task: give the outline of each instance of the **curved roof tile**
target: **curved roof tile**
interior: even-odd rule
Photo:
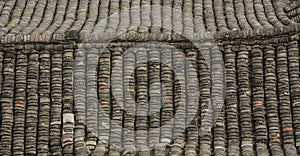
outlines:
[[[0,155],[143,155],[264,155],[300,155],[300,68],[299,58],[300,2],[296,1],[291,2],[278,0],[175,0],[171,1],[153,0],[12,0],[0,2]]]
[[[62,35],[64,41],[66,36],[79,35],[81,39],[87,34],[91,33],[98,22],[107,17],[121,8],[121,10],[136,6],[155,5],[160,3],[145,1],[138,2],[132,1],[100,1],[96,0],[88,1],[81,1],[71,0],[73,1],[61,0],[49,1],[43,0],[37,1],[31,0],[26,2],[24,1],[11,1],[3,2],[0,16],[1,20],[1,34],[2,38],[8,35],[30,35],[33,42],[37,35],[47,36],[53,39],[56,33]],[[259,0],[243,0],[228,1],[208,0],[201,1],[183,1],[183,3],[169,2],[161,5],[177,8],[193,16],[194,18],[192,23],[197,24],[196,31],[200,27],[204,28],[213,33],[217,33],[217,36],[227,37],[224,35],[220,35],[226,32],[230,34],[237,30],[246,31],[253,31],[262,30],[258,35],[263,35],[263,29],[289,29],[283,26],[294,27],[299,27],[297,23],[297,15],[298,3],[287,4],[281,1]],[[127,17],[129,22],[135,24],[148,25],[152,22],[156,22],[158,17],[151,18],[146,14],[153,12],[150,10],[145,10],[145,20],[140,13],[140,19]],[[169,28],[172,22],[167,19],[175,19],[180,16],[172,13],[162,13],[162,24]],[[107,23],[106,29],[117,29],[122,22],[117,22],[118,19],[110,19],[112,23]],[[179,25],[174,29],[180,28],[179,23],[184,29],[188,28],[184,21],[190,19],[184,19],[180,24],[178,20],[174,20],[174,24]],[[282,6],[286,6],[283,11]],[[189,24],[187,25],[195,27]]]

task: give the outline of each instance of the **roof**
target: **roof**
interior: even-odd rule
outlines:
[[[300,155],[300,73],[299,56],[300,5],[299,1],[265,0],[177,0],[170,1],[152,0],[100,0],[9,0],[0,2],[0,98],[0,155],[162,155]]]
[[[195,33],[204,30],[214,33],[218,32],[215,37],[220,38],[226,37],[226,33],[232,38],[237,30],[244,32],[248,31],[252,32],[253,36],[264,35],[263,32],[271,31],[271,35],[292,32],[297,32],[299,25],[296,20],[298,14],[297,9],[292,7],[298,4],[290,5],[279,0],[275,1],[266,0],[266,1],[259,0],[255,1],[215,1],[200,1],[166,2],[155,1],[150,4],[150,1],[130,3],[132,1],[122,1],[120,4],[119,1],[100,1],[96,0],[91,2],[74,0],[57,0],[51,1],[41,0],[37,1],[35,0],[23,1],[11,0],[13,1],[1,2],[0,8],[2,12],[0,36],[4,37],[12,35],[22,36],[23,40],[39,41],[37,38],[49,38],[45,40],[64,40],[68,38],[79,38],[83,39],[85,35],[94,31],[97,23],[111,17],[110,15],[122,10],[139,7],[141,3],[145,6],[150,5],[162,5],[168,7],[174,7],[179,10],[188,10],[187,14],[191,14],[195,21],[190,23],[185,23],[183,18],[170,15],[174,21],[170,23],[161,23],[167,26],[179,29],[185,28],[184,25],[188,25],[195,28]],[[150,12],[145,12],[145,16],[138,16],[137,20],[145,18],[142,22],[150,22],[151,25],[159,24],[164,20],[165,16],[161,16],[161,19],[155,19]],[[129,13],[130,16],[124,16],[119,22],[115,23],[103,22],[107,29],[112,24],[116,26],[115,29],[124,24],[131,24],[125,21],[134,21]],[[249,33],[242,36],[245,38],[249,36]],[[146,30],[143,32],[151,32],[151,30]],[[287,14],[284,10],[291,12]],[[286,6],[286,10],[281,6]],[[38,37],[42,35],[46,37]],[[111,3],[115,5],[108,5]]]

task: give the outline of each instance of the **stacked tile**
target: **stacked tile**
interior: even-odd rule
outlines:
[[[129,9],[130,5],[130,1],[129,3],[130,0],[123,0],[120,5],[120,11],[122,11],[122,14],[120,16],[120,21],[118,29],[118,32],[126,32],[130,23],[129,18],[130,20],[129,11],[124,11],[128,9]]]
[[[294,17],[292,17],[292,21],[293,19],[294,21],[299,23],[300,21],[300,16],[298,15]],[[297,10],[300,10],[299,7]],[[297,11],[299,12],[300,12],[300,11]]]
[[[48,2],[46,9],[44,13],[45,17],[44,15],[43,20],[36,29],[33,30],[30,35],[34,37],[34,36],[39,35],[46,31],[46,30],[52,22],[55,14],[56,12],[57,0],[53,0],[52,2]]]
[[[255,3],[254,8],[256,12],[256,16],[259,22],[260,23],[266,28],[271,28],[273,27],[269,22],[266,16],[264,10],[265,12],[264,7],[262,3],[262,0],[253,0],[254,5]]]
[[[23,11],[23,10],[25,7],[26,1],[17,1],[16,6],[12,13],[11,19],[8,24],[4,27],[3,27],[0,29],[1,33],[6,34],[7,34],[7,32],[19,23],[21,15],[22,15]]]
[[[37,142],[38,148],[38,154],[48,154],[49,150],[49,138],[50,118],[50,109],[51,105],[50,100],[50,66],[51,68],[50,61],[50,53],[47,48],[46,50],[42,50],[41,49],[39,58],[40,60],[40,66],[39,89],[38,94],[39,92],[39,113],[38,134],[38,144]]]
[[[216,23],[218,31],[226,31],[228,30],[224,14],[224,8],[223,10],[224,5],[222,0],[214,0],[213,2],[215,15],[216,21]]]
[[[182,13],[182,5],[183,1],[179,0],[174,0],[173,2],[173,6],[172,21],[172,30],[174,30],[174,32],[179,33],[177,34],[182,33],[183,29]]]
[[[68,155],[71,156],[73,152],[73,145],[74,123],[74,115],[71,113],[64,113],[63,116],[63,124],[62,141],[62,146],[64,155]]]
[[[99,13],[97,22],[102,24],[97,24],[93,31],[93,33],[103,33],[105,30],[108,24],[108,19],[110,18],[106,18],[109,16],[109,0],[104,0],[102,1],[101,2],[99,8]],[[126,20],[129,22],[131,22],[127,20],[130,18],[128,17],[129,15],[129,13],[128,16],[124,19]],[[127,9],[130,7],[126,8]]]
[[[182,7],[183,1],[181,0],[175,0],[173,1],[172,18],[172,25],[173,35],[172,37],[173,39],[180,38],[183,32],[183,26]]]
[[[241,45],[239,48],[237,60],[238,81],[239,91],[239,107],[241,134],[241,142],[242,154],[245,155],[254,155],[253,144],[253,136],[252,117],[251,104],[250,106],[251,100],[250,98],[251,94],[249,76],[250,76],[249,65],[249,53],[247,48],[245,45]]]
[[[125,154],[133,156],[135,153],[135,144],[136,146],[135,139],[135,119],[136,115],[135,94],[135,71],[135,54],[131,50],[133,49],[129,49],[126,53],[122,54],[124,55],[123,62],[123,69],[124,77],[123,75],[124,93],[124,105],[125,113],[123,121],[123,126],[124,124],[123,131],[124,131],[123,138],[123,145],[125,149],[124,153],[122,154],[126,155]]]
[[[213,75],[220,73],[218,63],[211,62],[212,76],[204,58],[197,59],[194,50],[187,50],[188,61],[198,63],[198,76],[200,83],[200,97],[198,117],[190,123],[186,123],[185,117],[197,110],[189,106],[194,95],[187,93],[193,81],[192,69],[183,64],[185,58],[179,50],[173,49],[174,55],[168,55],[170,48],[164,49],[160,57],[159,51],[146,52],[145,47],[138,48],[137,57],[127,56],[122,59],[121,48],[112,47],[112,54],[106,49],[99,62],[95,57],[96,49],[86,55],[82,50],[78,50],[78,61],[73,74],[73,50],[63,50],[63,45],[55,45],[53,53],[42,48],[30,51],[26,52],[17,51],[16,55],[11,50],[4,54],[4,60],[3,75],[3,84],[1,101],[1,141],[0,155],[24,155],[47,154],[49,150],[54,155],[73,155],[74,147],[77,155],[87,155],[86,144],[90,150],[99,149],[101,154],[118,155],[122,152],[118,149],[123,146],[127,148],[123,154],[135,154],[135,145],[142,151],[139,155],[150,154],[148,147],[160,149],[153,154],[164,154],[165,150],[164,143],[173,143],[166,153],[177,155],[183,154],[194,155],[198,153],[205,155],[225,155],[226,146],[224,113],[221,108],[211,107],[219,103],[221,97],[213,98],[222,91],[219,79]],[[282,43],[274,49],[268,44],[263,52],[264,45],[252,45],[251,58],[245,45],[236,51],[230,46],[225,47],[227,85],[226,102],[228,154],[263,155],[296,155],[296,146],[300,151],[298,118],[299,114],[299,50],[298,39],[279,38]],[[111,25],[102,24],[100,28],[110,27],[106,31],[115,30],[124,22],[121,30],[126,30],[130,22],[132,27],[152,25],[175,29],[179,38],[179,33],[192,34],[194,30],[201,31],[205,24],[209,31],[224,30],[241,28],[245,30],[280,27],[294,23],[280,9],[281,2],[273,2],[269,0],[238,0],[233,4],[233,0],[218,1],[220,0],[172,1],[148,0],[118,1],[101,1],[93,0],[88,7],[88,0],[80,2],[73,0],[56,0],[50,3],[46,0],[31,0],[24,2],[14,0],[0,3],[0,26],[3,33],[40,35],[66,31],[71,27],[79,31],[83,28],[84,32],[92,31],[96,21],[121,9],[132,7],[139,7],[151,4],[173,7],[181,11],[177,12],[166,9],[161,10],[157,7],[140,11],[139,9],[121,16],[126,17],[108,19]],[[162,64],[151,66],[144,63],[140,66],[139,62],[154,58],[163,59]],[[300,9],[297,5],[286,12],[295,18]],[[170,68],[173,64],[178,70],[184,68],[183,72],[175,75]],[[219,50],[212,48],[211,61],[219,61],[214,53]],[[240,118],[241,141],[239,142],[238,118]],[[22,35],[15,38],[8,38],[5,42],[22,39]],[[99,63],[98,72],[85,65],[89,63],[96,68]],[[73,78],[75,87],[75,104],[73,107]],[[212,116],[218,114],[215,126],[212,121]],[[139,27],[139,32],[149,32],[145,27]],[[197,20],[192,21],[190,15],[197,16]],[[237,83],[239,87],[239,103],[237,97]],[[157,83],[164,83],[164,91]],[[209,48],[201,47],[203,51],[209,52]],[[156,28],[151,32],[158,32],[161,28]],[[97,105],[97,93],[101,105]],[[43,39],[33,35],[34,40]],[[200,138],[195,137],[200,129]],[[116,78],[116,82],[112,82],[110,77]],[[175,112],[178,117],[172,120]],[[124,64],[118,63],[119,57]],[[157,111],[163,105],[162,112]],[[126,115],[122,115],[124,106]],[[111,83],[116,90],[111,90]],[[182,133],[187,126],[186,134]],[[135,71],[135,63],[139,64]],[[127,82],[125,87],[121,81]],[[168,57],[170,62],[163,60]],[[16,71],[14,61],[16,56]],[[95,147],[98,140],[100,145]],[[241,154],[238,147],[242,147]],[[210,87],[221,88],[216,90]],[[168,29],[164,33],[170,33]],[[95,88],[98,82],[99,88]]]
[[[185,133],[186,125],[185,121],[186,113],[186,88],[185,67],[185,56],[184,52],[179,49],[173,49],[173,53],[172,58],[173,58],[172,65],[174,71],[176,75],[175,74],[174,85],[174,105],[176,112],[176,114],[174,120],[175,123],[173,129],[173,142],[171,145],[170,155],[181,155],[183,154],[183,150],[185,146]]]
[[[55,154],[62,155],[61,141],[62,115],[62,73],[62,58],[63,48],[59,45],[55,45],[54,48],[53,52],[51,52],[51,104],[51,112],[50,133],[50,137],[49,135],[50,141],[49,143],[50,147],[50,152]]]
[[[283,9],[285,12],[288,12],[296,9],[300,7],[300,2],[298,1],[292,1],[290,4]]]
[[[294,21],[289,18],[286,12],[285,13],[283,7],[287,5],[288,4],[284,1],[271,1],[271,3],[272,3],[274,7],[274,11],[275,11],[277,17],[280,21],[281,22],[285,25],[288,25],[295,24]],[[298,10],[299,12],[300,10],[300,9]]]
[[[24,139],[25,133],[24,135],[25,125],[25,121],[26,91],[26,86],[27,66],[27,55],[22,51],[18,51],[16,63],[16,70],[15,68],[16,74],[15,78],[16,82],[15,87],[14,112],[14,116],[13,137],[13,146],[12,151],[13,149],[13,155],[24,155]]]
[[[119,0],[110,0],[109,11],[109,23],[107,27],[106,32],[111,33],[115,33],[118,28],[120,19],[119,18],[118,12],[119,10]]]
[[[193,37],[194,33],[194,29],[195,25],[194,27],[193,14],[193,1],[191,0],[184,0],[183,2],[183,6],[182,10],[183,14],[183,35],[190,38],[191,39]]]
[[[149,28],[151,25],[151,16],[150,18],[151,13],[151,9],[150,4],[151,6],[151,0],[141,0],[141,7],[142,5],[141,14],[141,25],[139,29],[139,32],[143,33],[147,33],[149,32]]]
[[[154,48],[152,48],[154,49],[148,52],[149,70],[148,68],[149,74],[149,124],[149,138],[148,140],[149,148],[154,148],[156,144],[160,143],[159,142],[160,134],[160,119],[161,97],[161,81],[160,72],[161,68],[160,63],[160,53],[158,49]]]
[[[46,29],[47,30],[41,33],[44,35],[48,35],[52,37],[52,35],[61,25],[63,23],[66,12],[67,2],[69,0],[59,0],[57,3],[57,5],[54,18],[52,19],[53,21],[50,26]]]
[[[112,95],[113,96],[112,103],[112,107],[111,125],[110,136],[110,140],[109,145],[110,143],[110,155],[120,155],[121,150],[122,146],[122,139],[123,125],[122,127],[123,121],[123,112],[124,104],[123,97],[124,99],[123,90],[123,76],[124,76],[122,68],[123,64],[121,63],[123,62],[122,55],[122,48],[120,47],[113,47],[111,52],[112,56],[112,63],[111,79]]]
[[[98,108],[97,87],[97,71],[98,57],[99,59],[98,53],[98,49],[94,48],[91,48],[86,50],[86,67],[85,69],[86,75],[86,124],[87,128],[86,145],[89,150],[94,150],[97,143],[98,133],[98,117],[97,119],[98,112]]]
[[[89,12],[88,17],[85,22],[85,24],[80,32],[80,36],[81,34],[83,38],[85,35],[89,35],[93,29],[98,16],[98,10],[99,0],[91,0],[91,2],[89,6]]]
[[[299,47],[298,40],[291,38],[293,39],[290,39],[287,49],[288,47],[288,57],[289,71],[290,85],[291,97],[293,116],[293,122],[295,134],[296,148],[298,149],[298,153],[300,150],[300,119],[300,92],[299,88],[300,86],[299,73],[300,75],[299,68],[299,53],[298,49]]]
[[[275,54],[274,47],[268,44],[264,50],[264,83],[265,97],[265,101],[267,116],[268,131],[269,137],[269,143],[270,151],[272,155],[278,155],[283,156],[284,154],[280,144],[282,144],[280,134],[281,136],[279,116],[278,107],[279,109],[278,103],[277,90],[276,86],[277,82],[276,73],[276,69]]]
[[[73,50],[71,49],[67,49],[63,50],[63,79],[63,93],[62,97],[63,107],[63,117],[62,142],[62,146],[64,155],[72,155],[73,153],[74,124],[73,103],[73,71],[74,61]]]
[[[285,13],[284,11],[285,14],[284,15],[293,20],[296,22],[299,22],[300,20],[300,5],[298,1],[292,1],[294,2],[285,8],[284,9]],[[281,4],[278,4],[278,8],[279,6]]]
[[[108,152],[107,146],[108,148],[109,138],[110,125],[111,105],[111,90],[110,86],[111,82],[110,79],[111,75],[110,70],[111,72],[111,55],[109,50],[108,49],[104,49],[100,56],[99,62],[98,77],[98,94],[100,106],[98,108],[98,121],[99,127],[98,132],[99,140],[98,145],[99,147],[95,149],[102,153],[101,155],[106,154],[104,153]]]
[[[203,32],[205,29],[204,19],[202,18],[204,18],[203,11],[203,0],[195,0],[193,6],[194,7],[193,11],[194,19],[193,17],[194,21],[194,26],[195,24],[194,28],[196,33],[201,32]]]
[[[204,0],[203,3],[204,11],[204,15],[205,23],[207,30],[211,32],[215,32],[217,28],[216,28],[214,15],[213,6],[212,0]]]
[[[283,24],[277,19],[275,9],[274,11],[273,5],[271,0],[263,0],[263,5],[265,10],[265,14],[269,22],[275,27],[283,27]]]
[[[0,4],[0,13],[2,11],[4,4],[5,6],[5,1],[1,1]]]
[[[136,117],[135,121],[136,137],[135,135],[137,149],[140,153],[141,154],[148,151],[147,142],[147,135],[148,125],[147,121],[148,111],[148,77],[147,56],[147,49],[146,49],[143,44],[141,47],[134,48],[134,52],[136,53],[136,68],[135,70],[136,74],[135,79],[136,77]]]
[[[3,76],[2,71],[3,73],[3,66],[4,56],[4,52],[0,51],[0,74],[1,72],[0,81],[0,92],[2,95],[2,88]],[[0,136],[1,134],[2,120],[2,115],[0,115]],[[0,112],[2,112],[2,108],[0,106]],[[2,153],[1,150],[0,153]],[[0,102],[1,104],[1,99]],[[0,139],[1,141],[1,136]]]
[[[251,28],[245,16],[245,9],[244,5],[243,0],[235,0],[234,4],[235,10],[235,14],[238,21],[238,23],[242,30],[249,29]]]
[[[15,34],[19,32],[21,30],[25,28],[23,27],[26,27],[31,20],[31,15],[32,15],[34,11],[34,7],[36,6],[36,1],[34,0],[29,0],[31,1],[27,1],[26,4],[21,4],[25,6],[25,9],[23,10],[21,10],[20,15],[21,13],[22,17],[17,17],[21,19],[18,22],[18,23],[11,25],[11,27],[7,27],[7,30],[5,30],[11,34]],[[18,7],[17,5],[16,8]]]
[[[200,115],[199,125],[200,145],[199,149],[200,155],[202,155],[207,156],[212,154],[211,150],[212,142],[212,125],[213,127],[212,116],[211,95],[211,89],[210,68],[210,51],[209,47],[205,46],[201,46],[199,50],[200,50],[201,55],[198,56],[199,75],[200,91],[200,106],[199,106],[201,110]]]
[[[161,21],[162,19],[161,25],[162,23],[161,27],[165,29],[163,29],[163,33],[164,35],[162,36],[169,36],[167,35],[171,34],[172,22],[172,1],[160,1],[162,2],[161,6],[163,6],[163,8],[161,12]]]
[[[167,152],[168,154],[169,150],[168,146],[166,146],[166,145],[162,143],[159,143],[155,145],[154,150],[153,148],[151,154],[159,156],[163,156],[166,155]]]
[[[276,49],[276,56],[277,78],[278,78],[277,82],[277,86],[278,90],[277,92],[279,97],[279,106],[281,123],[282,133],[282,137],[283,147],[286,155],[296,155],[295,142],[294,143],[292,116],[290,98],[289,78],[288,71],[287,52],[286,47],[279,45]]]
[[[187,127],[186,132],[186,138],[185,155],[191,156],[197,154],[198,142],[198,132],[199,134],[197,117],[199,100],[199,84],[197,76],[197,67],[198,51],[195,50],[197,49],[188,49],[185,51],[186,53],[185,72],[186,76],[186,85],[187,89],[186,98],[187,102],[186,107],[186,119],[192,121],[187,121],[186,123]]]
[[[43,13],[45,9],[47,0],[39,0],[35,9],[33,16],[31,18],[33,19],[29,21],[31,22],[24,28],[25,29],[20,30],[20,34],[25,35],[25,34],[29,34],[39,25],[42,20],[43,16]],[[49,7],[49,5],[46,6]]]
[[[263,28],[259,22],[258,21],[255,15],[254,4],[253,5],[253,0],[246,0],[244,1],[245,5],[246,10],[245,8],[246,17],[249,23],[254,30],[262,29]]]
[[[13,118],[13,100],[14,96],[15,76],[15,52],[13,51],[6,51],[4,55],[4,59],[3,64],[4,62],[3,68],[3,72],[2,70],[3,76],[2,92],[1,101],[1,116],[0,143],[0,154],[3,155],[11,155],[12,144],[13,138],[12,139]]]
[[[157,7],[160,6],[161,6],[161,0],[151,0],[151,6],[152,4],[151,11],[151,32],[159,32],[160,30],[162,21],[161,20],[162,16],[161,15],[161,7]]]
[[[129,30],[135,32],[137,32],[137,30],[140,25],[140,9],[139,11],[140,4],[140,0],[131,0],[130,3],[131,3],[130,8],[131,8],[130,13],[130,25],[128,29]]]
[[[161,52],[160,57],[161,55],[161,71],[160,76],[161,74],[162,90],[161,92],[162,98],[161,126],[160,141],[161,143],[170,144],[172,140],[172,126],[174,121],[173,116],[173,110],[173,80],[174,72],[172,68],[172,49],[174,48],[167,46],[163,46]]]
[[[24,10],[23,11],[22,17],[18,25],[12,29],[10,33],[16,34],[17,33],[21,30],[25,28],[32,19],[31,18],[32,15],[34,11],[34,9],[36,5],[36,1],[34,0],[28,0],[27,2],[26,0],[26,5]]]
[[[8,1],[5,3],[1,13],[0,19],[1,23],[0,25],[1,29],[3,27],[9,22],[11,14],[10,16],[10,14],[14,11],[12,11],[15,5],[16,1],[17,0],[11,0],[13,1]],[[4,35],[2,34],[0,34],[0,35]]]
[[[226,78],[226,119],[227,126],[226,124],[227,132],[227,142],[228,154],[236,155],[240,155],[240,151],[239,149],[240,145],[239,138],[239,123],[238,106],[237,92],[236,67],[236,55],[235,51],[232,50],[232,45],[227,45],[226,44],[224,53],[226,74],[225,76]]]
[[[74,71],[73,75],[74,83],[74,104],[75,122],[74,141],[75,155],[81,155],[85,154],[85,141],[86,121],[86,51],[84,48],[80,47],[79,48],[75,50],[74,57]]]
[[[252,102],[253,118],[254,122],[253,122],[255,130],[254,129],[256,144],[256,153],[260,153],[262,155],[269,155],[267,147],[268,138],[267,133],[267,128],[265,116],[266,115],[264,103],[264,87],[263,80],[264,76],[263,69],[263,52],[260,50],[259,45],[254,45],[253,47],[252,45],[251,56],[251,78],[252,98]]]
[[[63,76],[62,74],[63,82],[63,96],[62,94],[63,100],[63,113],[73,113],[73,76],[74,58],[74,53],[73,49],[69,49],[69,47],[64,47],[66,48],[62,51],[63,55],[63,72],[62,70]]]
[[[224,0],[224,9],[226,10],[224,10],[226,17],[227,25],[230,30],[238,30],[239,28],[239,26],[237,20],[235,16],[234,8],[234,4],[233,0]]]
[[[76,37],[74,38],[78,37],[76,36],[79,32],[83,26],[85,22],[87,17],[88,7],[88,0],[81,0],[83,1],[79,1],[78,7],[76,13],[76,19],[72,26],[68,30],[66,34],[71,37]]]
[[[225,146],[226,141],[225,118],[224,117],[225,113],[224,102],[225,94],[224,96],[225,90],[225,84],[224,71],[224,67],[223,56],[218,46],[213,46],[211,49],[211,78],[212,90],[211,95],[212,99],[213,115],[213,121],[214,125],[213,130],[214,138],[213,136],[214,146],[214,154],[217,155],[226,155],[226,151]]]
[[[39,104],[38,95],[38,90],[39,70],[39,56],[38,51],[32,50],[29,55],[28,58],[27,82],[27,97],[26,118],[26,128],[25,133],[26,131],[25,140],[25,149],[26,155],[36,155],[37,153],[37,133],[38,127],[37,129],[38,119],[38,108]]]
[[[75,20],[76,16],[76,11],[78,4],[78,0],[69,0],[67,7],[65,19],[60,27],[60,29],[59,27],[56,31],[56,33],[63,34],[65,34],[66,30],[67,30],[71,27]]]

